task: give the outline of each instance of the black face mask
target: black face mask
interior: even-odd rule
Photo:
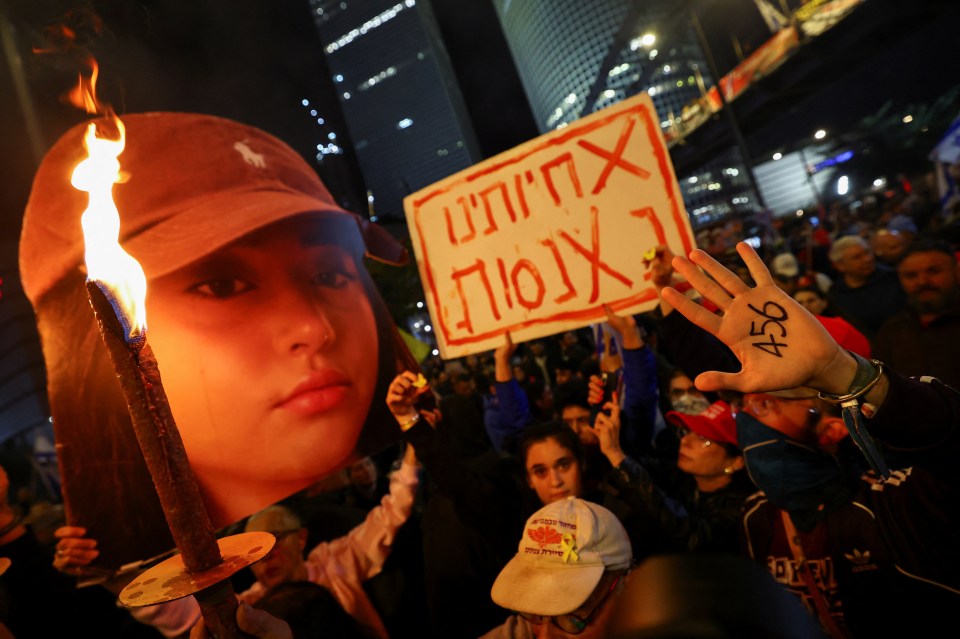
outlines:
[[[769,502],[778,508],[788,511],[799,529],[810,530],[829,509],[823,507],[837,502],[838,497],[850,495],[846,488],[848,474],[835,456],[827,454],[791,439],[784,434],[763,424],[751,415],[741,411],[736,418],[739,444],[743,453],[749,475],[753,481],[766,495]]]

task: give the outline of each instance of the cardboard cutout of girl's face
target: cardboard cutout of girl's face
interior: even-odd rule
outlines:
[[[128,179],[114,186],[113,194],[120,216],[119,243],[143,267],[147,280],[147,341],[156,356],[166,396],[215,530],[308,487],[355,460],[397,442],[398,431],[385,406],[385,393],[401,362],[410,369],[409,357],[362,262],[364,250],[385,261],[404,252],[385,231],[340,208],[310,165],[283,141],[245,124],[200,113],[148,113],[124,115],[126,146],[118,159]],[[70,174],[86,153],[83,142],[86,124],[72,128],[49,150],[37,172],[25,214],[20,247],[21,279],[36,312],[47,371],[47,384],[68,522],[99,541],[98,566],[110,569],[168,551],[174,546],[112,365],[100,337],[84,286],[82,216],[89,196],[70,185]]]
[[[148,337],[162,371],[164,387],[212,520],[231,522],[315,482],[350,461],[372,402],[377,381],[378,343],[376,321],[353,255],[320,234],[312,237],[310,221],[302,218],[275,224],[251,234],[186,267],[148,282]]]

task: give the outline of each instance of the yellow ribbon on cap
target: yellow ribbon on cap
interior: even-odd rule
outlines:
[[[579,561],[579,555],[576,551],[576,546],[575,537],[570,534],[563,534],[561,541],[561,547],[563,550],[562,560],[567,563],[571,556],[573,557],[574,561]]]

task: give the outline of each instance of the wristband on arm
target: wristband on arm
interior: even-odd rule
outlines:
[[[857,362],[857,370],[847,394],[838,396],[819,392],[819,398],[841,406],[842,419],[853,440],[866,458],[872,469],[886,479],[890,474],[889,468],[866,429],[864,423],[859,399],[864,396],[879,382],[883,374],[883,364],[877,360],[867,360],[853,352],[848,351]],[[871,414],[876,411],[873,406],[865,403],[864,408]]]

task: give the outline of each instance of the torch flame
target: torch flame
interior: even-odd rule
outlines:
[[[70,103],[76,107],[82,109],[88,113],[93,114],[98,112],[100,107],[96,98],[96,86],[98,75],[98,65],[94,59],[90,58],[87,62],[90,68],[90,77],[86,79],[82,73],[79,74],[77,85],[67,94],[67,98]]]
[[[140,264],[119,245],[120,222],[119,213],[112,195],[113,184],[121,180],[119,156],[125,146],[125,129],[119,118],[113,118],[119,133],[118,140],[98,136],[96,124],[90,123],[83,141],[89,155],[77,165],[70,181],[76,189],[90,193],[88,205],[81,218],[85,244],[85,258],[88,280],[98,282],[109,296],[126,331],[128,344],[142,341],[146,328],[145,300],[146,294],[146,278]]]

